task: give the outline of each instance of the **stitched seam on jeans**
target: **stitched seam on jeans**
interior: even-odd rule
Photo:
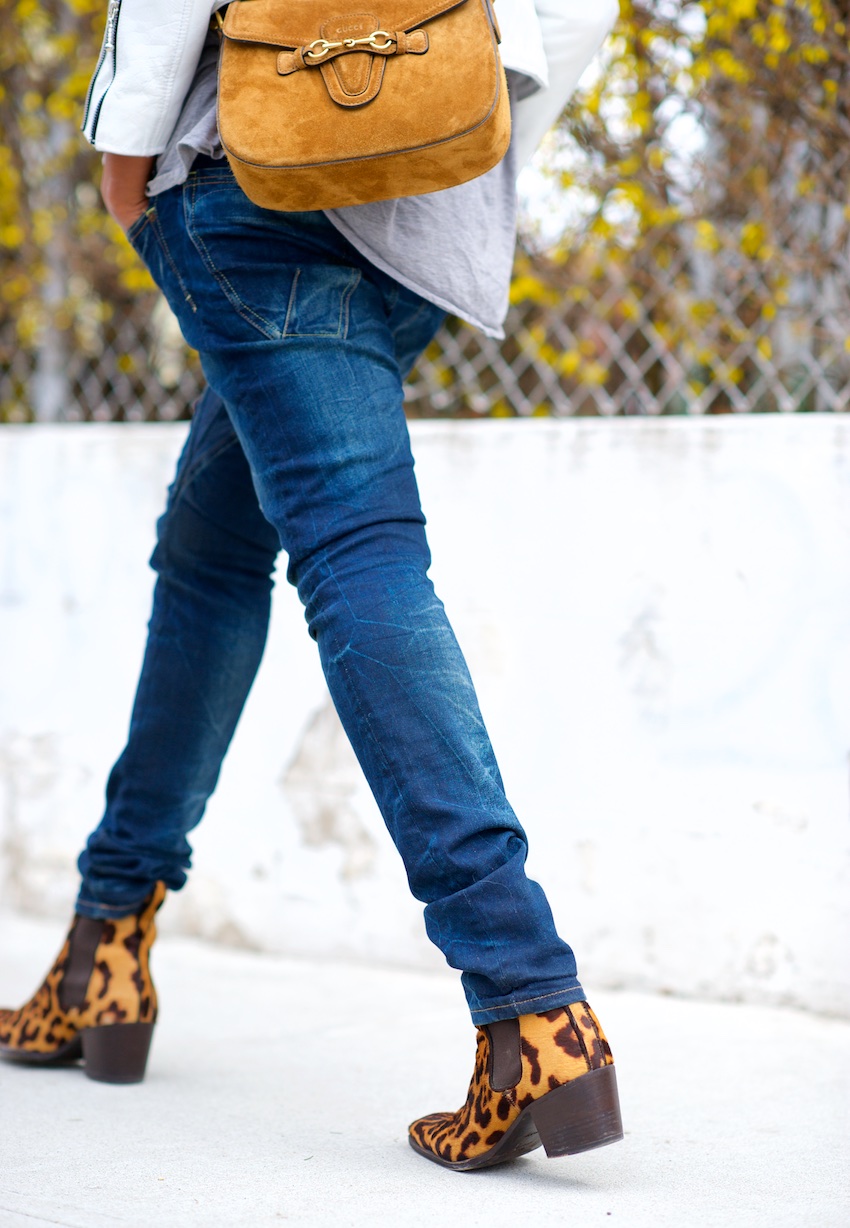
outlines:
[[[575,992],[572,990],[566,990],[564,991],[551,991],[550,993],[527,999],[518,999],[512,998],[505,1003],[479,1007],[474,1013],[481,1013],[495,1009],[503,1009],[508,1007],[528,1005],[555,997],[560,996],[565,992]],[[576,987],[576,991],[585,992],[580,987]],[[578,999],[578,1001],[583,1001],[586,999]]]
[[[229,280],[216,266],[207,247],[194,224],[196,192],[196,184],[192,184],[191,198],[191,224],[187,223],[187,229],[192,240],[217,284],[238,315],[268,339],[275,340],[279,339],[279,332],[273,323],[256,313],[242,300]]]
[[[164,511],[165,516],[175,509],[178,503],[186,495],[188,487],[220,456],[230,448],[239,445],[239,439],[235,437],[222,442],[214,449],[208,452],[204,452],[200,458],[193,457],[185,471],[175,477],[175,481],[170,491]],[[159,536],[158,543],[162,544]]]
[[[298,267],[289,300],[286,319],[282,336],[296,338],[322,337],[346,340],[348,336],[351,298],[362,280],[362,273],[356,269],[352,269],[353,275],[342,294],[336,331],[310,332],[303,332],[299,330],[289,332],[289,324],[292,313],[297,311],[297,287],[303,270]]]
[[[220,169],[206,168],[202,171],[194,170],[190,171],[190,178],[194,180],[202,180],[206,183],[225,184],[229,184],[238,189],[238,186],[231,171],[223,167]]]
[[[289,335],[289,328],[290,320],[295,308],[297,288],[301,275],[301,268],[296,268],[288,302],[283,331],[283,336]]]
[[[185,300],[193,312],[197,313],[197,308],[184,282],[172,257],[161,228],[155,206],[148,213],[149,220],[164,258],[167,262]]]
[[[147,896],[143,896],[135,905],[109,905],[98,901],[85,899],[82,897],[78,897],[77,903],[87,907],[92,907],[106,911],[113,912],[119,917],[136,913],[140,909],[147,899]]]
[[[347,339],[348,335],[350,319],[350,304],[354,293],[362,280],[362,274],[358,269],[350,286],[343,296],[343,301],[341,305],[339,328],[340,330],[338,335],[343,339]]]
[[[141,219],[142,224],[137,226],[137,222],[133,223],[125,235],[129,243],[133,246],[140,235],[142,235],[150,223],[150,208],[141,215]]]
[[[216,266],[207,247],[195,225],[195,213],[196,181],[189,185],[190,199],[190,215],[187,219],[187,231],[192,242],[210,273],[235,312],[243,319],[269,340],[278,340],[281,336],[275,325],[254,311],[242,300],[229,280]]]

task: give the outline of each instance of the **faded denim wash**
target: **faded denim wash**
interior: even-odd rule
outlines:
[[[158,574],[149,639],[126,748],[109,778],[106,813],[81,858],[80,913],[101,918],[131,910],[158,879],[179,890],[191,861],[187,833],[199,822],[262,656],[266,636],[274,562],[281,546],[288,556],[288,579],[297,587],[336,708],[400,854],[414,895],[425,904],[426,932],[462,976],[474,1022],[483,1023],[584,1000],[571,949],[558,937],[544,892],[525,875],[526,837],[507,799],[464,658],[427,574],[430,561],[404,414],[402,381],[440,323],[442,312],[370,265],[320,213],[285,214],[261,209],[248,202],[225,165],[201,159],[185,184],[162,193],[129,234],[177,315],[187,341],[199,351],[210,388],[198,407],[159,528],[152,563]]]

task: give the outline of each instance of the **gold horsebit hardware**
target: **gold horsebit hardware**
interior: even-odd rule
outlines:
[[[388,51],[396,42],[392,35],[382,30],[376,30],[369,36],[358,38],[348,38],[341,41],[329,41],[325,39],[316,39],[303,50],[303,57],[314,62],[325,57],[329,52],[341,49],[353,49],[360,46],[368,47],[376,51]],[[378,37],[385,39],[384,43],[378,43]]]

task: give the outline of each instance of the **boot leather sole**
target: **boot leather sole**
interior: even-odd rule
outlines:
[[[614,1066],[609,1065],[592,1071],[550,1092],[526,1107],[500,1140],[486,1153],[464,1160],[450,1161],[421,1146],[409,1135],[410,1146],[420,1155],[442,1166],[458,1171],[471,1171],[510,1161],[543,1146],[549,1157],[577,1154],[622,1140],[624,1136]]]
[[[47,1053],[7,1047],[0,1045],[0,1056],[5,1060],[16,1063],[47,1066],[56,1065],[64,1065],[79,1061],[82,1057],[82,1042],[79,1034],[70,1041]]]

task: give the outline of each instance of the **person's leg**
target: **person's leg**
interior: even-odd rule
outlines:
[[[191,857],[186,835],[200,820],[262,657],[268,626],[273,569],[279,546],[278,536],[261,514],[248,466],[220,399],[208,389],[199,402],[159,528],[151,564],[158,574],[144,659],[126,747],[108,778],[106,812],[79,860],[82,879],[76,912],[87,917],[106,918],[132,913],[158,880],[172,890],[183,886]]]
[[[363,262],[319,214],[284,217],[251,207],[223,167],[192,176],[185,191],[167,193],[133,230],[134,239],[175,307],[188,340],[200,350],[211,385],[221,394],[246,455],[263,513],[290,554],[289,578],[298,586],[335,703],[405,864],[412,889],[426,904],[427,931],[462,975],[473,1018],[481,1025],[475,1073],[464,1109],[414,1121],[409,1141],[420,1154],[454,1168],[483,1167],[544,1144],[551,1155],[581,1150],[622,1137],[610,1050],[578,984],[572,952],[558,937],[543,892],[524,875],[525,836],[508,803],[463,658],[427,576],[429,558],[402,409],[400,338],[413,350],[425,345],[436,322],[435,311]],[[122,1028],[91,1026],[80,1035],[109,1045],[113,1058]],[[75,937],[87,923],[109,928],[112,922],[79,917],[69,938],[73,971]],[[181,861],[186,847],[173,839],[153,851]],[[218,770],[210,753],[203,778],[211,788]],[[0,1050],[6,1029],[16,1013],[0,1011]],[[138,868],[118,857],[118,880]],[[204,804],[182,809],[184,828]],[[83,954],[90,956],[90,936],[83,928]],[[120,1060],[107,1077],[127,1073]],[[154,912],[159,885],[145,911]]]
[[[507,800],[463,657],[427,575],[429,559],[406,428],[396,338],[421,326],[421,349],[437,323],[436,311],[364,262],[320,214],[285,215],[258,209],[248,202],[225,167],[194,171],[186,188],[165,193],[131,236],[172,302],[188,341],[200,351],[207,379],[225,403],[250,465],[264,515],[277,531],[289,556],[289,578],[298,588],[336,707],[405,863],[412,891],[425,902],[427,931],[453,966],[460,968],[473,1018],[479,1024],[583,1000],[571,950],[557,935],[545,895],[524,873],[527,840]]]
[[[156,933],[154,917],[168,887],[182,886],[190,854],[186,836],[200,819],[261,658],[268,624],[271,576],[279,546],[278,536],[261,514],[247,462],[219,398],[208,390],[199,402],[159,529],[152,563],[158,574],[147,647],[126,747],[108,780],[106,812],[79,861],[83,876],[76,913],[63,948],[37,993],[20,1009],[0,1010],[0,1055],[40,1065],[84,1057],[88,1076],[110,1082],[135,1082],[143,1077],[157,1006],[148,957]]]
[[[573,953],[558,937],[545,895],[524,873],[527,841],[507,800],[462,654],[427,576],[429,558],[404,417],[396,337],[423,324],[420,345],[428,339],[429,308],[362,260],[321,215],[279,215],[253,207],[223,167],[193,172],[185,191],[166,193],[134,238],[180,317],[186,338],[199,350],[209,382],[222,396],[249,461],[264,514],[280,534],[338,712],[405,864],[413,894],[425,902],[427,931],[451,964],[462,969],[467,998],[479,1031],[476,1066],[466,1103],[459,1112],[434,1114],[413,1123],[408,1138],[419,1155],[456,1169],[479,1168],[501,1162],[543,1144],[550,1155],[571,1154],[623,1138],[611,1050],[577,980]]]

